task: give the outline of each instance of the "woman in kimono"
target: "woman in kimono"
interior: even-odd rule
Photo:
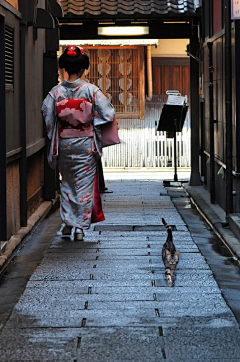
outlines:
[[[81,77],[85,69],[89,69],[89,59],[83,48],[74,46],[67,47],[59,60],[59,67],[66,70],[69,76],[69,79],[54,87],[49,93],[43,102],[42,110],[45,121],[48,138],[51,140],[53,136],[55,124],[58,126],[57,136],[59,136],[58,152],[58,161],[59,171],[62,177],[61,190],[61,198],[60,213],[63,223],[60,231],[62,235],[70,235],[72,240],[83,240],[84,235],[83,230],[89,229],[91,222],[99,222],[105,220],[101,205],[101,200],[98,187],[97,168],[96,164],[97,158],[102,156],[101,126],[114,121],[115,113],[113,106],[96,86],[86,82]]]

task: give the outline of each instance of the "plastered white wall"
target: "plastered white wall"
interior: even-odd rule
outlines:
[[[189,45],[189,40],[187,39],[159,39],[158,47],[152,46],[152,57],[187,57],[187,53],[185,52],[187,45],[188,43]]]

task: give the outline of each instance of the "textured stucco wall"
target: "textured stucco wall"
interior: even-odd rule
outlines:
[[[189,45],[189,40],[187,39],[159,39],[158,47],[152,46],[152,57],[183,57],[187,57],[187,53],[185,52],[187,45],[188,43]]]

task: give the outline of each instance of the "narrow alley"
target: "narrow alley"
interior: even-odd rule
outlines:
[[[52,212],[37,228],[14,258],[2,280],[0,291],[1,300],[0,309],[0,362],[19,361],[117,362],[194,361],[239,361],[240,350],[239,311],[236,303],[224,296],[231,288],[235,291],[235,302],[239,298],[240,275],[238,267],[232,263],[227,251],[221,255],[211,250],[211,240],[216,238],[190,204],[184,190],[179,187],[165,189],[159,180],[137,180],[109,180],[108,185],[113,192],[102,196],[106,220],[99,224],[93,224],[82,242],[72,242],[56,235],[61,223],[58,209]],[[175,283],[171,289],[167,287],[161,255],[162,246],[168,234],[161,223],[161,217],[176,228],[173,235],[175,245],[180,251],[180,261],[177,268]],[[211,253],[211,261],[215,263],[214,275],[207,261],[206,253]],[[228,285],[222,283],[226,275],[233,275]],[[219,274],[216,268],[218,263],[218,269],[225,265]]]

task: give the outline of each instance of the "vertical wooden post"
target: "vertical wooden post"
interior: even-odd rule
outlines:
[[[124,53],[124,112],[127,112],[127,50],[125,50]]]
[[[199,63],[194,58],[190,57],[190,98],[191,106],[190,104],[191,114],[191,167],[190,186],[200,186],[201,182],[199,170]],[[196,55],[199,48],[197,33],[197,26],[192,26],[192,34],[190,40],[190,54]]]
[[[240,141],[239,143],[240,137],[240,102],[237,101],[236,104],[236,136],[235,134],[236,139],[236,143],[237,163],[237,172],[240,173]],[[239,62],[235,60],[235,64],[236,84],[236,89],[235,94],[236,92],[236,98],[240,93],[240,71]],[[240,20],[235,20],[235,44],[239,44],[240,42]],[[240,59],[240,48],[239,46],[235,46],[235,59],[238,60]]]
[[[144,53],[144,48],[143,46],[139,48],[139,103],[140,101],[139,107],[140,115],[140,119],[144,120],[145,116],[145,81],[144,83],[145,76],[145,72]]]
[[[185,94],[183,94],[183,66],[180,65],[179,69],[180,79],[180,83],[179,90],[182,96],[185,96]]]
[[[233,210],[233,197],[232,190],[233,192],[232,177],[232,70],[231,47],[231,4],[230,0],[225,0],[225,94],[226,130],[226,192],[226,218]],[[238,45],[236,42],[236,48]]]
[[[148,93],[148,97],[151,99],[153,95],[153,91],[152,74],[152,63],[151,50],[151,46],[147,46],[147,71]]]
[[[0,65],[1,63],[0,72],[0,119],[1,123],[0,142],[0,168],[1,172],[0,183],[0,241],[7,241],[7,211],[6,188],[6,117],[5,94],[5,50],[4,52],[5,46],[5,18],[0,13],[0,47],[1,51],[0,54]]]
[[[204,102],[203,99],[200,103],[200,111],[201,129],[201,176],[205,178],[205,173],[206,157],[204,153],[205,145],[205,132],[204,115]]]
[[[20,222],[22,227],[27,226],[27,167],[26,144],[26,103],[25,80],[25,47],[26,25],[21,23],[20,28],[20,113],[21,135],[21,146],[22,150],[20,162]]]
[[[53,86],[57,85],[58,74],[57,59],[56,54],[45,53],[43,60],[43,98],[45,98],[50,90]],[[58,175],[58,171],[50,168],[47,161],[47,154],[49,138],[45,135],[46,143],[45,149],[44,166],[44,183],[43,194],[44,200],[50,200],[55,199],[56,189],[60,188],[59,187]],[[44,134],[46,135],[45,124],[43,124]]]
[[[211,203],[215,205],[215,169],[214,150],[214,125],[213,104],[213,69],[212,50],[213,42],[208,42],[209,55],[209,111],[210,125],[209,129],[210,147],[210,191]]]
[[[107,50],[103,49],[103,57],[102,66],[103,64],[102,73],[103,71],[102,77],[103,83],[103,87],[102,91],[105,96],[106,94],[106,76],[107,78],[106,69],[106,51]]]

